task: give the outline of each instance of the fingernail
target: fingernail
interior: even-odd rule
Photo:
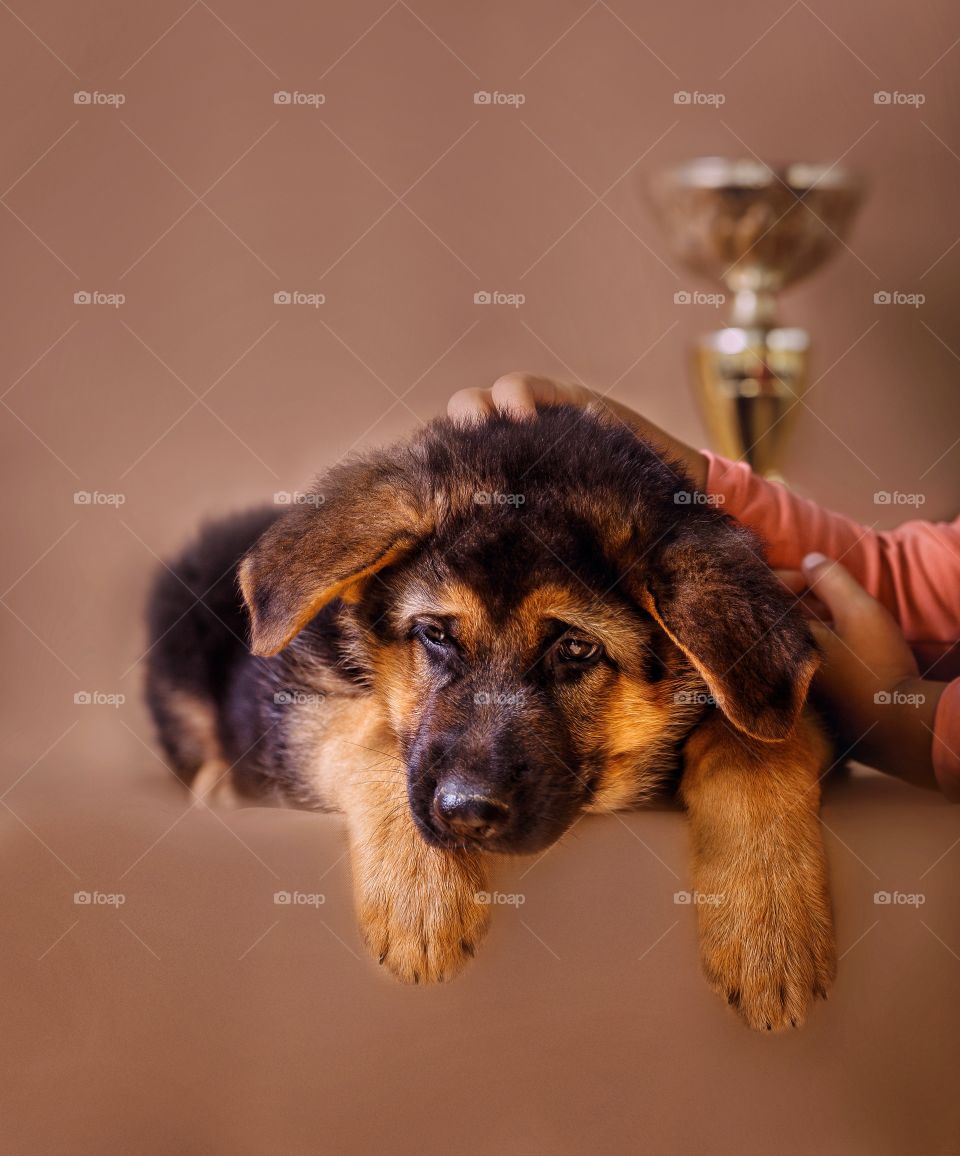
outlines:
[[[812,552],[804,557],[801,564],[803,570],[810,570],[830,561],[824,554],[817,552]]]

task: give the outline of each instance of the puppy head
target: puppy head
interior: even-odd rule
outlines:
[[[298,508],[272,526],[241,564],[241,586],[249,609],[253,652],[267,656],[283,648],[328,604],[336,599],[356,656],[397,735],[406,761],[411,812],[424,838],[448,846],[477,845],[500,852],[528,852],[550,845],[584,809],[624,807],[648,794],[676,764],[680,742],[707,709],[719,708],[745,737],[774,742],[790,734],[817,661],[810,633],[767,568],[754,538],[705,505],[676,500],[692,488],[688,479],[622,427],[580,410],[557,406],[528,421],[503,417],[465,428],[438,420],[412,442],[337,468],[320,483],[315,503]]]

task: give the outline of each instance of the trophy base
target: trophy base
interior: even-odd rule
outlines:
[[[810,339],[805,331],[795,328],[738,328],[730,327],[703,336],[695,348],[695,389],[712,445],[727,458],[746,461],[760,475],[782,482],[781,466],[800,400],[806,388]]]

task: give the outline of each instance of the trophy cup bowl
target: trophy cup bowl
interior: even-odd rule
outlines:
[[[860,180],[834,166],[800,163],[774,168],[755,160],[708,157],[688,161],[658,174],[649,186],[653,205],[676,256],[688,269],[723,285],[733,297],[729,327],[702,336],[695,347],[695,384],[700,405],[713,445],[727,457],[747,460],[759,473],[778,478],[797,405],[808,383],[810,337],[803,329],[779,327],[776,318],[776,294],[818,269],[845,239],[863,195]]]

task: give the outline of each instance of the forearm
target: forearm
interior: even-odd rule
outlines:
[[[848,717],[844,720],[847,728],[864,729],[864,737],[852,753],[874,767],[919,786],[934,789],[942,785],[935,771],[933,739],[940,699],[949,684],[914,678],[902,680],[889,692],[878,694],[860,717]]]
[[[889,532],[877,532],[841,514],[829,511],[781,486],[758,477],[743,463],[734,463],[707,453],[706,490],[716,497],[723,510],[756,531],[767,545],[770,564],[777,569],[798,570],[805,555],[816,552],[841,561],[858,582],[893,614],[910,642],[953,644],[960,633],[960,617],[955,596],[960,577],[960,525],[911,522]]]

